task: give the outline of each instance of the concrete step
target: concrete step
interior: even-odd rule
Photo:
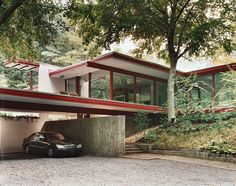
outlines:
[[[125,154],[138,153],[142,153],[143,151],[139,148],[138,148],[137,144],[131,143],[126,143],[125,146]]]
[[[125,151],[125,154],[138,153],[143,153],[143,152],[140,148],[139,150],[135,150]]]
[[[126,142],[125,147],[129,148],[130,147],[137,147],[137,145],[135,144],[129,143],[127,144]]]
[[[140,150],[140,148],[136,147],[125,147],[125,150]]]

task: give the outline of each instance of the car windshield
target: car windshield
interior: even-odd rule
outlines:
[[[47,140],[59,140],[64,141],[65,139],[63,135],[58,133],[45,133],[44,135]]]

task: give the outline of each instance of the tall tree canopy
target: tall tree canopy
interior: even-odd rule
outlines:
[[[182,57],[189,57],[193,55],[199,56],[206,55],[212,55],[217,48],[222,47],[228,52],[231,52],[235,46],[233,39],[235,36],[236,19],[235,0],[119,0],[95,0],[91,1],[85,0],[73,0],[67,14],[79,28],[79,34],[83,37],[85,42],[95,41],[98,45],[102,45],[109,49],[109,45],[114,42],[118,42],[125,37],[132,36],[132,39],[138,42],[140,51],[155,52],[170,63],[170,70],[168,82],[168,122],[175,121],[174,90],[174,82],[176,71],[176,67],[178,60]]]
[[[71,29],[71,30],[67,32],[59,33],[52,42],[48,45],[39,49],[39,50],[41,54],[38,59],[42,62],[48,63],[49,62],[56,65],[64,66],[83,61],[89,59],[90,57],[94,57],[101,53],[102,49],[101,47],[95,47],[96,45],[92,42],[88,45],[84,45],[82,39],[77,35],[73,29]]]
[[[47,44],[53,37],[58,29],[64,29],[64,24],[61,18],[60,12],[65,8],[59,1],[47,0],[0,0],[0,52],[4,54],[7,57],[19,57],[31,59],[36,58],[37,50],[37,46]]]

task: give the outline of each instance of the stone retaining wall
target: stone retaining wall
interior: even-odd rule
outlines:
[[[193,150],[189,149],[167,150],[169,149],[157,150],[152,150],[152,144],[138,144],[138,147],[142,149],[145,152],[154,153],[164,155],[168,155],[181,156],[186,157],[203,159],[208,160],[219,161],[232,163],[236,163],[236,155],[221,154],[213,153],[212,153],[208,151]]]
[[[110,117],[88,118],[83,118],[72,120],[54,121],[50,121],[46,122],[43,128],[44,131],[50,131],[62,133],[66,138],[73,141],[77,141],[81,143],[83,147],[83,153],[98,156],[113,157],[122,156],[124,153],[125,126],[125,116],[112,116]]]

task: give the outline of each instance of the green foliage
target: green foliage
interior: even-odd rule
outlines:
[[[206,147],[202,147],[201,150],[207,150],[213,153],[228,154],[236,155],[236,149],[231,149],[231,147],[228,141],[221,141],[219,142],[211,141],[209,145]]]
[[[200,99],[194,95],[194,90],[198,90],[202,93],[207,92],[207,89],[211,89],[211,87],[206,82],[199,80],[197,75],[191,75],[189,76],[177,76],[175,86],[176,84],[176,90],[175,99],[177,104],[176,105],[176,111],[182,115],[182,116],[186,116],[205,112],[205,109],[210,109],[213,105],[212,106],[213,103],[211,99]]]
[[[215,97],[218,102],[217,104],[225,106],[236,106],[236,71],[232,70],[231,70],[227,72],[225,72],[220,74],[221,81],[220,82],[220,86],[221,86],[219,91]]]
[[[189,121],[185,121],[177,125],[173,125],[168,127],[164,126],[159,127],[156,131],[156,137],[155,144],[152,149],[178,149],[183,148],[203,150],[208,150],[215,153],[235,154],[236,148],[236,117],[232,117],[227,120],[221,120],[214,123],[206,124],[206,123],[194,125]]]
[[[205,53],[212,54],[215,49],[221,45],[226,46],[227,51],[232,51],[234,46],[232,40],[235,33],[234,26],[235,16],[233,16],[234,4],[232,1],[220,1],[216,0],[210,1],[206,0],[200,1],[173,1],[167,0],[163,1],[157,0],[147,1],[144,6],[143,0],[115,2],[110,0],[84,1],[79,1],[73,0],[67,14],[74,22],[80,26],[78,32],[84,39],[84,41],[88,43],[92,41],[109,48],[109,45],[114,42],[118,42],[126,36],[132,36],[132,38],[140,43],[139,51],[158,52],[164,58],[168,58],[172,46],[177,55],[177,59],[181,57],[184,53],[199,55]],[[168,45],[162,45],[168,41]]]
[[[179,115],[177,118],[177,122],[182,123],[180,122],[187,121],[188,121],[192,123],[211,123],[224,120],[227,120],[231,118],[235,118],[236,116],[236,112],[224,112],[220,113],[194,113],[187,115]]]
[[[0,58],[0,74],[4,77],[8,88],[23,89],[28,87],[29,89],[29,72],[25,70],[19,70],[15,69],[7,68],[3,66],[3,62]],[[38,78],[38,73],[33,71],[33,83],[34,85],[37,84]]]
[[[150,119],[148,118],[148,114],[149,113],[140,111],[136,113],[135,116],[134,121],[136,125],[136,131],[138,132],[144,130],[148,128]]]
[[[26,59],[35,59],[37,56],[37,47],[41,46],[45,46],[56,34],[58,29],[63,30],[65,29],[65,24],[61,17],[62,17],[61,13],[65,7],[63,7],[59,0],[56,4],[56,2],[52,0],[35,0],[31,1],[21,0],[14,1],[6,0],[0,6],[0,17],[7,14],[6,13],[13,4],[21,1],[22,3],[20,6],[16,7],[15,11],[14,11],[7,15],[6,21],[0,23],[0,51],[5,54],[6,58],[11,58],[18,57]]]
[[[71,65],[69,64],[77,63],[82,61],[87,60],[92,57],[94,57],[100,53],[101,53],[101,48],[96,48],[94,44],[92,42],[88,45],[83,44],[82,39],[78,37],[78,35],[73,31],[69,31],[64,33],[60,33],[55,37],[53,41],[49,43],[46,47],[39,48],[40,55],[39,58],[40,61],[57,65],[62,66]]]
[[[0,118],[2,118],[6,120],[19,120],[23,119],[27,121],[28,122],[35,120],[41,119],[39,117],[35,116],[26,115],[22,116],[14,116],[10,114],[0,113]]]
[[[144,140],[147,142],[154,142],[157,138],[156,130],[149,130],[144,136]]]
[[[235,24],[235,2],[227,0],[207,0],[195,1],[185,0],[181,1],[173,0],[152,0],[148,1],[138,0],[117,1],[109,0],[96,0],[92,1],[76,0],[72,0],[70,6],[66,15],[70,18],[75,25],[78,25],[78,33],[83,38],[85,43],[89,43],[93,41],[99,46],[103,46],[109,50],[111,43],[118,42],[126,37],[131,36],[133,40],[137,42],[140,47],[135,51],[140,58],[143,52],[150,53],[155,53],[160,57],[170,63],[171,70],[169,74],[168,101],[168,117],[169,123],[175,117],[174,94],[174,79],[176,72],[177,61],[182,57],[200,56],[213,55],[218,48],[223,47],[228,52],[235,50],[235,37],[236,33]]]

